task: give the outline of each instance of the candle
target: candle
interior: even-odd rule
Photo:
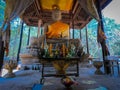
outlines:
[[[65,57],[65,45],[63,43],[62,45],[63,57]]]
[[[66,55],[68,55],[68,47],[66,47]]]
[[[51,56],[52,53],[52,44],[50,44],[49,47],[49,52]]]

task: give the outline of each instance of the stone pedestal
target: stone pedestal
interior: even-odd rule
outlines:
[[[37,63],[39,62],[39,59],[38,58],[28,54],[20,54],[21,63],[25,65],[27,65]]]

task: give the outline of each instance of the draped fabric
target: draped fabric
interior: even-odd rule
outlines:
[[[29,5],[33,3],[34,0],[6,0],[5,14],[5,19],[3,24],[1,30],[5,29],[6,30],[5,26],[6,27],[8,26],[6,24],[12,20],[16,17],[21,15],[23,13],[21,12],[25,12],[24,11]]]
[[[97,36],[97,40],[98,44],[102,44],[107,38],[101,27],[101,23],[99,21],[98,25]],[[106,44],[105,43],[105,47],[104,47],[106,54],[105,52],[105,56],[110,55],[110,53]]]
[[[10,21],[11,21],[18,16],[20,16],[28,6],[32,4],[34,0],[6,0],[5,14],[4,17],[4,19],[5,17],[4,22],[1,28],[0,35],[1,36],[3,36],[3,38],[2,38],[5,43],[4,42],[4,47],[8,48],[10,39]]]
[[[106,36],[102,30],[100,21],[98,24],[97,36],[97,40],[99,44],[100,43],[104,40],[106,40]]]
[[[24,11],[29,5],[33,3],[34,0],[6,0],[6,5],[7,3],[5,10],[5,18],[7,22],[11,21],[12,20],[16,17],[22,14],[23,11],[24,13]]]
[[[55,5],[59,6],[60,10],[67,11],[68,13],[70,9],[71,10],[73,3],[74,0],[40,0],[41,4],[41,7],[44,9],[51,9],[52,10],[53,9],[52,6]]]
[[[9,47],[10,37],[10,23],[9,21],[7,28],[6,27],[6,32],[3,32],[3,34],[4,34],[2,38],[3,38],[4,42],[5,52],[6,52],[6,56],[8,56],[9,51]]]
[[[79,2],[81,6],[85,11],[86,13],[90,15],[90,16],[94,18],[98,21],[100,21],[100,20],[96,6],[94,0],[79,0]]]

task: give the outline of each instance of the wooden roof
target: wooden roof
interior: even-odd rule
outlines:
[[[27,25],[32,26],[38,26],[38,20],[41,19],[42,19],[44,25],[44,23],[51,23],[53,21],[52,18],[52,10],[48,8],[42,7],[45,6],[41,4],[43,4],[43,1],[51,1],[49,0],[34,0],[34,1],[25,11],[22,16],[22,18]],[[62,19],[61,21],[70,25],[71,28],[72,26],[72,24],[74,20],[74,28],[80,29],[84,27],[92,18],[88,15],[80,5],[78,1],[79,0],[71,0],[70,1],[73,1],[72,2],[71,6],[69,5],[70,6],[69,9],[65,10],[61,10],[62,14]],[[109,0],[101,0],[101,4],[100,2],[102,8],[103,8],[107,5],[104,4],[109,3],[107,2],[111,0]],[[66,1],[69,1],[69,0],[68,0]]]

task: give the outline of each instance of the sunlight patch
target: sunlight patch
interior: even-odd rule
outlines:
[[[95,81],[87,80],[83,80],[82,83],[87,84],[95,84],[97,82]]]
[[[53,85],[53,83],[49,82],[45,82],[44,86],[51,85]]]
[[[107,88],[103,87],[97,87],[99,88],[91,89],[87,89],[90,90],[109,90]]]

